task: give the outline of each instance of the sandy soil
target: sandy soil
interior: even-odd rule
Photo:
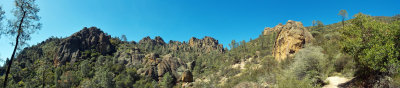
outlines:
[[[328,77],[326,80],[330,83],[329,84],[322,87],[323,88],[340,88],[337,86],[343,83],[345,83],[351,80],[344,77],[334,76],[330,76],[332,77]]]

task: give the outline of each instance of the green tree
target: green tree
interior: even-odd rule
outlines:
[[[317,20],[316,23],[317,27],[316,25],[316,30],[322,30],[324,27],[324,25],[322,21]]]
[[[316,26],[317,22],[318,21],[314,20],[312,22],[312,26]]]
[[[59,81],[62,74],[62,71],[60,66],[59,68],[55,68],[54,71],[55,75],[54,73],[54,79],[55,87],[59,87],[60,85]]]
[[[172,76],[171,76],[169,72],[168,71],[165,75],[164,73],[163,79],[161,85],[163,88],[172,88],[173,84],[173,80],[174,80]]]
[[[344,21],[346,17],[347,19],[348,15],[348,14],[346,10],[340,10],[338,14],[338,15],[342,16],[342,21],[343,27],[344,29],[345,22]]]
[[[50,71],[49,70],[48,72],[49,68],[50,67],[47,65],[51,63],[46,63],[47,62],[43,59],[39,60],[36,60],[38,61],[34,64],[39,64],[39,66],[36,71],[37,76],[36,76],[39,81],[40,79],[40,83],[42,87],[43,88],[44,88],[46,84],[46,79],[49,78],[48,75]]]
[[[93,78],[93,83],[95,83],[97,87],[106,88],[113,88],[114,86],[113,78],[115,77],[112,77],[112,73],[104,67],[99,67],[101,68],[98,68],[96,72],[94,77]]]
[[[127,42],[127,38],[126,35],[122,35],[121,38],[124,42]]]
[[[17,46],[25,45],[27,40],[30,40],[30,34],[34,33],[35,31],[40,29],[41,27],[41,23],[38,22],[40,18],[37,14],[39,12],[39,8],[38,7],[35,3],[35,0],[15,0],[15,6],[16,6],[13,12],[14,12],[14,16],[16,17],[16,20],[10,20],[9,23],[9,28],[0,30],[3,31],[0,33],[5,34],[12,36],[16,36],[16,38],[13,52],[11,56],[10,61],[7,68],[4,84],[4,87],[6,87],[8,77],[16,51],[19,47]]]
[[[82,61],[80,64],[80,68],[81,76],[84,77],[92,77],[93,73],[92,74],[91,67],[89,61],[90,60],[84,60],[86,61]]]
[[[239,43],[234,40],[233,39],[229,45],[231,49],[236,48],[239,46]]]
[[[234,40],[233,39],[229,45],[231,50],[232,49],[236,47],[235,46],[236,41]]]
[[[342,38],[340,43],[343,51],[354,57],[357,64],[358,71],[357,75],[361,75],[378,74],[382,73],[387,74],[391,74],[398,73],[399,64],[399,52],[400,46],[399,38],[400,22],[398,21],[394,22],[390,24],[376,21],[370,16],[359,13],[359,14],[355,15],[356,18],[353,20],[351,20],[352,25],[348,26],[341,30],[341,38]]]
[[[317,23],[317,27],[321,27],[320,28],[324,27],[324,26],[323,22],[318,20]]]
[[[400,14],[395,15],[394,17],[396,21],[400,21]],[[0,18],[0,20],[1,20],[1,19]]]
[[[306,46],[306,48],[304,48],[298,51],[295,56],[294,59],[294,61],[291,67],[292,68],[291,73],[294,73],[296,77],[297,77],[300,79],[307,79],[313,82],[313,83],[317,83],[320,80],[326,79],[324,78],[328,76],[326,75],[332,71],[333,71],[333,68],[328,68],[332,66],[328,63],[327,55],[326,55],[322,53],[323,49],[323,48],[316,46]]]
[[[245,40],[244,39],[243,42],[242,40],[240,44],[242,45],[242,49],[243,48],[246,53],[247,51],[246,47],[247,49],[246,44]]]
[[[260,35],[258,39],[260,40],[258,41],[262,44],[260,44],[260,49],[264,49],[264,43],[265,39],[263,35]]]
[[[136,69],[134,68],[127,68],[124,72],[118,75],[114,78],[115,82],[117,88],[133,88],[133,83],[134,85],[135,81],[139,80],[140,78],[138,74],[136,74]]]

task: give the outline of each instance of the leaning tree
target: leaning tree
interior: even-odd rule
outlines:
[[[15,19],[12,19],[7,22],[9,23],[7,27],[8,28],[5,28],[1,29],[1,34],[9,35],[10,36],[15,37],[15,42],[12,43],[14,47],[13,52],[9,61],[4,82],[4,86],[2,87],[7,87],[8,77],[16,51],[24,45],[26,45],[26,41],[31,39],[30,35],[41,28],[41,23],[39,22],[40,18],[37,13],[38,13],[40,9],[38,7],[35,3],[36,0],[15,0],[15,7],[13,11]]]

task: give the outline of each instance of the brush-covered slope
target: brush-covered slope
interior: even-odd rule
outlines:
[[[169,80],[173,80],[169,84],[174,84],[181,81],[193,81],[192,71],[196,65],[196,58],[205,54],[212,53],[224,53],[225,51],[221,44],[215,39],[207,36],[202,39],[192,38],[187,42],[171,41],[169,43],[165,43],[163,39],[158,36],[153,39],[146,37],[141,40],[137,43],[133,41],[132,42],[122,41],[118,38],[114,38],[95,27],[85,28],[66,38],[57,38],[53,37],[36,45],[23,49],[18,55],[12,67],[10,81],[9,83],[10,87],[69,87],[147,87],[160,86],[165,74],[169,75]]]
[[[230,45],[230,50],[225,49],[216,39],[207,36],[201,39],[197,38],[191,38],[187,41],[165,41],[159,36],[153,38],[145,37],[138,42],[132,41],[122,41],[116,37],[112,37],[106,33],[95,27],[85,28],[78,32],[66,38],[60,38],[52,37],[38,44],[25,48],[19,52],[12,67],[10,78],[9,87],[14,88],[25,87],[66,88],[76,87],[81,88],[171,88],[189,87],[200,88],[267,88],[271,87],[284,88],[302,88],[321,87],[328,83],[324,80],[330,76],[340,76],[358,79],[348,83],[343,86],[352,87],[369,87],[373,86],[380,87],[398,87],[400,78],[399,73],[390,73],[390,75],[380,74],[375,74],[368,76],[359,76],[358,73],[367,72],[360,68],[359,59],[348,53],[343,52],[342,39],[343,28],[340,22],[328,25],[321,25],[309,27],[305,27],[296,22],[287,22],[293,26],[278,25],[273,31],[264,31],[260,27],[260,33],[258,38],[247,41],[233,41]],[[366,21],[382,22],[382,25],[399,23],[400,16],[392,17],[375,17]],[[345,22],[346,27],[353,27],[357,20],[351,19]],[[278,57],[284,59],[276,59],[274,53],[279,53],[277,49],[283,52],[288,57]],[[4,67],[0,67],[1,73],[0,84],[4,80]],[[372,80],[361,79],[362,77],[373,78]]]

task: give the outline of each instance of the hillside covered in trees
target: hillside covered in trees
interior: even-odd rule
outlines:
[[[34,0],[15,0],[11,15],[6,13],[0,5],[0,37],[7,36],[12,38],[11,43],[13,47],[11,57],[4,62],[0,69],[0,88],[321,88],[334,88],[338,87],[349,88],[400,88],[400,15],[390,16],[372,16],[361,13],[354,15],[352,19],[345,20],[348,16],[347,10],[340,10],[338,15],[341,16],[341,21],[334,24],[324,25],[322,21],[312,21],[312,26],[305,27],[301,21],[289,20],[285,23],[276,23],[274,27],[260,28],[258,37],[249,41],[232,40],[229,46],[223,46],[220,41],[208,35],[200,38],[192,37],[185,41],[165,40],[160,36],[152,38],[147,36],[138,41],[128,41],[126,34],[119,37],[112,37],[120,35],[110,35],[98,27],[85,27],[71,35],[64,37],[51,37],[46,40],[28,47],[26,42],[32,38],[32,34],[41,29],[42,25],[39,14],[40,9]],[[15,17],[11,19],[6,16]],[[11,41],[0,41],[2,43]],[[191,17],[181,17],[187,19]]]
[[[156,88],[161,87],[165,88],[194,87],[219,87],[228,88],[235,87],[239,88],[246,87],[257,88],[261,87],[298,88],[322,87],[330,83],[324,80],[331,76],[339,76],[353,79],[340,85],[342,87],[390,87],[395,88],[400,86],[399,61],[400,41],[400,17],[373,17],[359,13],[353,19],[346,21],[343,29],[341,22],[328,25],[319,24],[315,26],[303,27],[302,23],[290,20],[285,24],[279,24],[272,28],[266,28],[260,33],[259,37],[248,42],[240,42],[232,41],[228,50],[215,39],[207,36],[203,38],[191,38],[187,41],[165,41],[159,36],[154,38],[146,37],[139,41],[127,41],[123,38],[113,37],[96,27],[84,28],[70,36],[65,38],[52,37],[41,43],[25,48],[18,53],[12,65],[8,83],[8,87],[12,88],[25,87],[68,88],[72,87],[87,88]],[[4,83],[6,64],[0,70],[1,75],[0,82]]]

